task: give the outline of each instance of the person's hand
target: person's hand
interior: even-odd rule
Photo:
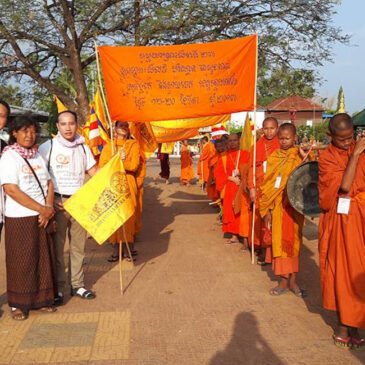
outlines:
[[[239,177],[236,177],[230,176],[229,175],[228,180],[233,182],[237,185],[240,185],[240,181],[241,182]]]
[[[251,188],[249,191],[250,201],[253,203],[255,203],[256,199],[256,190],[255,188]]]
[[[55,202],[54,205],[54,207],[56,211],[64,211],[64,209],[62,201],[58,201],[60,202]]]
[[[124,161],[126,157],[125,151],[123,151],[125,150],[121,151],[121,153],[120,157],[122,161]]]
[[[354,149],[353,154],[359,156],[363,151],[364,153],[365,147],[365,137],[363,133],[357,141]]]
[[[263,217],[264,223],[264,224],[267,228],[271,229],[272,221],[272,216],[270,212],[268,213]]]
[[[54,208],[50,206],[44,206],[41,210],[40,214],[38,218],[39,225],[42,227],[46,227],[48,223],[49,220],[54,216],[55,212]]]
[[[309,152],[310,151],[312,147],[308,150],[306,150],[305,151],[304,146],[302,142],[299,146],[299,153],[302,159],[304,160],[304,158],[306,158],[308,156]]]

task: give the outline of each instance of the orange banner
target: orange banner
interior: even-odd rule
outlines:
[[[231,116],[230,114],[226,114],[222,115],[197,118],[183,119],[173,120],[157,121],[151,122],[151,125],[159,127],[176,129],[183,128],[199,128],[211,126],[224,123],[230,120]]]
[[[98,47],[106,89],[109,109],[112,119],[130,121],[155,121],[210,116],[254,109],[254,103],[256,76],[257,35],[229,40],[199,44],[163,46],[130,47],[126,46],[119,47],[105,46]]]
[[[153,126],[152,128],[156,139],[158,143],[166,143],[179,141],[187,139],[194,137],[199,134],[198,129],[186,129],[182,128],[178,129],[173,129],[157,127]]]

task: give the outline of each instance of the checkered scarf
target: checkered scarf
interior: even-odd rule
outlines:
[[[13,144],[8,146],[4,148],[3,153],[4,153],[8,150],[12,150],[16,152],[22,156],[22,157],[27,159],[34,158],[34,157],[37,152],[38,151],[34,148],[25,148],[16,143]]]

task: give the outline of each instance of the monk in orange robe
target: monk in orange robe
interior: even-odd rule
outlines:
[[[259,254],[257,262],[259,265],[263,265],[267,263],[271,263],[271,242],[264,242],[264,231],[265,233],[264,223],[259,210],[259,200],[261,196],[261,187],[267,168],[267,159],[274,151],[280,148],[279,141],[277,136],[278,122],[275,117],[267,117],[263,122],[263,131],[264,135],[259,140],[256,145],[256,162],[255,177],[254,179],[253,148],[252,146],[249,160],[249,164],[247,186],[249,190],[251,202],[255,204],[254,246],[259,249]],[[253,222],[253,211],[251,208],[249,221]],[[250,228],[249,239],[252,237],[252,232]]]
[[[212,144],[209,140],[207,136],[204,136],[201,141],[202,145],[202,150],[198,163],[198,171],[199,181],[204,188],[205,188],[208,181],[209,173],[209,160],[213,153],[213,149]]]
[[[301,147],[294,147],[296,136],[296,129],[294,125],[290,123],[284,123],[279,127],[278,136],[280,144],[280,148],[272,153],[267,160],[267,171],[261,186],[261,195],[259,203],[260,214],[272,227],[272,248],[273,260],[272,265],[275,275],[279,276],[280,280],[278,286],[270,290],[270,294],[275,296],[283,294],[290,290],[296,295],[300,297],[304,297],[304,291],[296,284],[296,277],[299,270],[299,254],[302,241],[302,229],[304,222],[304,216],[294,210],[289,203],[286,193],[286,187],[287,181],[292,171],[302,163],[304,158],[306,158],[306,154]]]
[[[207,193],[208,197],[214,201],[216,201],[219,197],[219,193],[216,188],[216,184],[214,174],[215,169],[219,159],[221,156],[225,151],[225,144],[223,140],[219,139],[217,139],[214,143],[215,153],[210,158],[208,163],[209,169],[209,173],[207,185]]]
[[[137,204],[137,190],[136,174],[140,164],[140,151],[138,142],[132,139],[128,139],[130,134],[128,124],[127,122],[115,121],[114,131],[115,139],[113,140],[113,144],[110,142],[104,146],[99,161],[99,166],[102,167],[107,164],[114,154],[120,152],[126,173],[129,187],[131,194],[131,198],[136,208]],[[123,229],[124,226],[127,242],[133,245],[135,237],[136,227],[135,219],[137,214],[133,214],[124,225],[115,232],[109,239],[110,243],[115,244],[113,253],[109,260],[110,261],[117,261],[119,258],[119,248],[117,244],[124,240]],[[130,260],[127,251],[123,253],[124,258]],[[125,251],[124,246],[122,251]]]
[[[353,138],[353,123],[351,117],[344,113],[333,116],[329,123],[329,134],[332,142],[319,158],[319,195],[322,212],[320,219],[319,230],[320,271],[323,305],[326,309],[337,311],[339,320],[339,325],[333,337],[335,344],[347,348],[358,348],[364,346],[364,339],[360,338],[358,328],[365,328],[365,185],[365,134],[361,135],[356,143]]]
[[[181,155],[180,159],[181,161],[181,165],[180,184],[183,185],[188,185],[189,187],[191,180],[195,179],[195,173],[194,173],[192,156],[188,146],[188,140],[183,140],[185,141],[182,141],[181,151]]]
[[[223,223],[222,228],[224,233],[228,233],[232,235],[231,239],[226,244],[235,244],[239,242],[238,238],[240,221],[240,214],[235,214],[233,203],[239,189],[240,183],[240,175],[241,165],[248,162],[248,152],[239,149],[240,147],[240,141],[237,134],[230,134],[228,141],[228,150],[225,156],[219,159],[215,170],[215,174],[217,190],[224,193],[223,206]]]
[[[140,151],[140,161],[139,166],[136,173],[137,195],[136,215],[135,220],[135,234],[139,233],[142,227],[142,217],[143,205],[144,185],[143,187],[145,176],[146,178],[146,158],[144,153],[141,148]]]
[[[235,199],[234,208],[235,212],[239,212],[240,214],[239,234],[243,239],[243,246],[241,249],[244,251],[248,249],[248,238],[250,230],[250,201],[247,186],[248,163],[242,163],[240,170],[240,177],[241,183],[237,194]]]

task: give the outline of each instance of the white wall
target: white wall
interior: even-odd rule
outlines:
[[[231,116],[231,122],[232,122],[243,127],[246,119],[246,114],[249,113],[249,116],[253,122],[254,120],[254,112],[239,112],[237,113],[232,113]],[[262,124],[265,117],[265,112],[263,111],[256,111],[256,127],[257,129],[262,128]]]

